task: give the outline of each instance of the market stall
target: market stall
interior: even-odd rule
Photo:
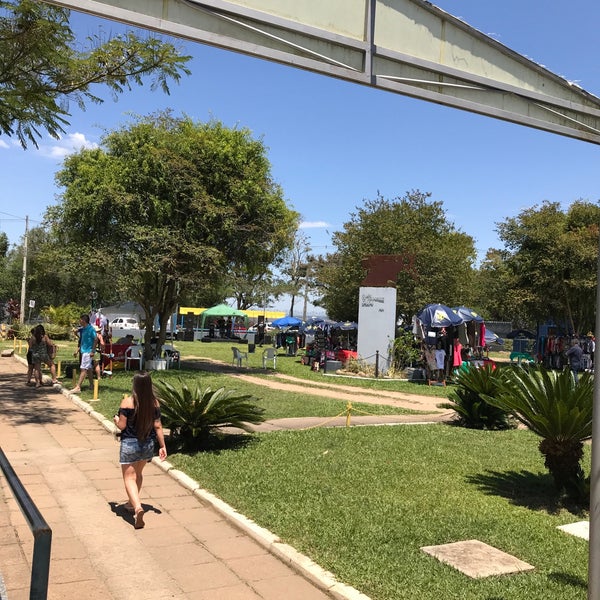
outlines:
[[[429,304],[416,316],[414,332],[417,338],[421,340],[426,377],[429,384],[445,385],[446,380],[456,368],[466,368],[470,365],[478,367],[494,363],[483,353],[486,346],[486,330],[484,318],[475,311],[464,306],[460,306],[452,308],[441,304]]]

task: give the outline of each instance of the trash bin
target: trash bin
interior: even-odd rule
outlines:
[[[325,372],[327,373],[336,371],[342,369],[342,362],[337,360],[327,360],[325,364]]]
[[[255,351],[255,335],[257,335],[253,332],[248,332],[250,333],[247,333],[246,337],[248,344],[248,352],[250,353],[254,353]]]

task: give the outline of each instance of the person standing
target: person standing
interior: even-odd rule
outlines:
[[[118,412],[114,417],[114,423],[121,432],[120,461],[125,489],[128,497],[128,502],[124,507],[134,514],[134,528],[139,529],[144,528],[144,510],[141,504],[140,496],[143,480],[143,470],[147,462],[151,461],[154,453],[155,440],[158,442],[158,452],[160,460],[165,460],[167,456],[161,420],[159,403],[154,391],[150,374],[144,371],[134,374],[132,386],[132,394],[122,400]]]
[[[566,353],[566,355],[569,360],[571,372],[572,372],[574,376],[575,382],[578,382],[578,373],[581,369],[582,365],[582,359],[583,351],[579,344],[579,342],[576,338],[569,349]]]
[[[438,343],[436,347],[435,354],[435,358],[437,370],[437,380],[441,382],[445,380],[445,366],[446,352],[441,343]]]
[[[257,327],[258,339],[258,343],[259,347],[262,347],[264,343],[265,335],[265,324],[264,320],[262,320],[258,323]]]
[[[90,382],[90,386],[93,387],[93,370],[94,365],[93,360],[97,342],[97,336],[95,328],[90,323],[90,317],[86,314],[82,314],[80,318],[79,342],[80,364],[80,374],[77,386],[70,391],[73,393],[80,393],[83,382],[87,375]],[[78,354],[75,351],[74,355]]]
[[[26,358],[28,366],[27,379],[26,385],[33,385],[35,382],[32,382],[32,378],[34,374],[34,367],[32,359],[32,341],[34,338],[35,328],[31,328],[28,340],[28,350],[26,354]]]
[[[53,359],[56,347],[52,340],[47,336],[43,325],[39,324],[33,330],[33,334],[30,339],[29,344],[31,351],[31,359],[33,367],[33,371],[36,388],[42,387],[42,374],[41,367],[42,363],[46,364],[50,369],[52,381],[53,385],[58,383],[56,376],[56,371]]]

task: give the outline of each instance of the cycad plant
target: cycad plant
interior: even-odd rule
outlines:
[[[459,369],[456,378],[457,387],[448,395],[451,402],[440,404],[440,408],[447,408],[456,411],[457,415],[455,420],[456,424],[466,428],[495,430],[508,429],[513,426],[513,421],[506,410],[495,406],[487,402],[485,398],[495,396],[497,392],[497,386],[499,379],[499,369],[493,369],[490,365],[479,368],[471,366],[465,369]]]
[[[164,426],[170,429],[170,436],[178,446],[189,449],[205,447],[214,431],[223,427],[234,427],[247,431],[251,431],[250,425],[264,421],[264,408],[257,406],[255,397],[250,395],[238,395],[234,390],[201,388],[200,382],[190,388],[184,381],[180,380],[181,391],[168,382],[157,382],[161,410]]]
[[[542,438],[538,448],[545,458],[545,465],[553,477],[556,486],[559,491],[564,490],[572,496],[582,489],[583,470],[580,463],[583,456],[583,442],[592,436],[593,388],[593,380],[589,373],[584,373],[577,383],[568,367],[561,371],[552,371],[537,365],[526,370],[519,367],[504,370],[498,384],[498,391],[494,396],[485,397],[490,404],[511,412],[518,420]]]

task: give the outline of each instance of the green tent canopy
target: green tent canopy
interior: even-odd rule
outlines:
[[[204,328],[206,318],[231,317],[243,317],[246,323],[248,318],[246,314],[242,311],[229,306],[225,304],[220,304],[205,310],[201,313],[201,330],[205,329]]]

